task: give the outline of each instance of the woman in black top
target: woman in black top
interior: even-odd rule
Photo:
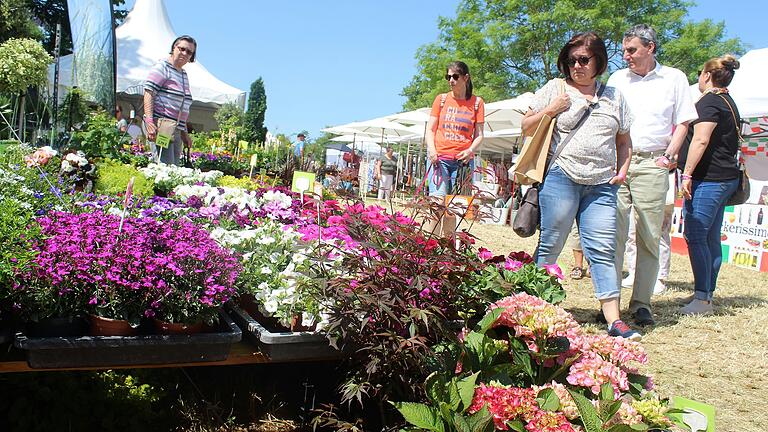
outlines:
[[[682,192],[685,198],[684,209],[685,234],[694,277],[695,292],[692,301],[681,309],[682,314],[708,314],[713,312],[712,299],[722,259],[720,235],[726,201],[736,191],[740,174],[737,159],[737,153],[740,143],[740,127],[738,110],[727,88],[740,64],[733,56],[727,55],[706,62],[699,76],[698,86],[702,94],[696,105],[699,118],[692,123],[693,129],[680,153],[683,171]]]

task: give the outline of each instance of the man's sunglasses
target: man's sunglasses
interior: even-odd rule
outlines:
[[[446,80],[449,81],[452,79],[458,81],[461,76],[463,76],[463,74],[455,73],[453,74],[446,74],[445,77]]]
[[[569,58],[566,62],[566,64],[570,67],[574,67],[577,62],[582,66],[586,66],[590,63],[590,59],[595,56],[579,56],[581,57],[573,58]]]

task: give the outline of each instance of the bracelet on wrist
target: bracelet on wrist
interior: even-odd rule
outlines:
[[[687,174],[682,174],[681,177],[683,180],[688,180],[692,179],[692,176]]]

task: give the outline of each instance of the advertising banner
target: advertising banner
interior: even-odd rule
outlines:
[[[85,92],[87,99],[97,103],[110,110],[115,106],[115,49],[111,0],[68,0],[67,5],[72,33],[74,57],[74,84]]]
[[[726,207],[721,232],[723,261],[742,267],[758,271],[768,272],[768,206],[760,205],[745,204],[743,205]],[[671,232],[673,253],[688,254],[687,244],[683,236],[684,228],[684,221],[682,215],[682,201],[678,200],[674,211]]]

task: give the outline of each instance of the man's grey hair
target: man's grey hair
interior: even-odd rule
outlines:
[[[651,26],[644,24],[635,25],[625,32],[623,38],[626,39],[630,39],[636,37],[640,39],[642,44],[647,47],[651,43],[653,43],[655,47],[654,50],[654,55],[658,50],[659,45],[656,32]]]

